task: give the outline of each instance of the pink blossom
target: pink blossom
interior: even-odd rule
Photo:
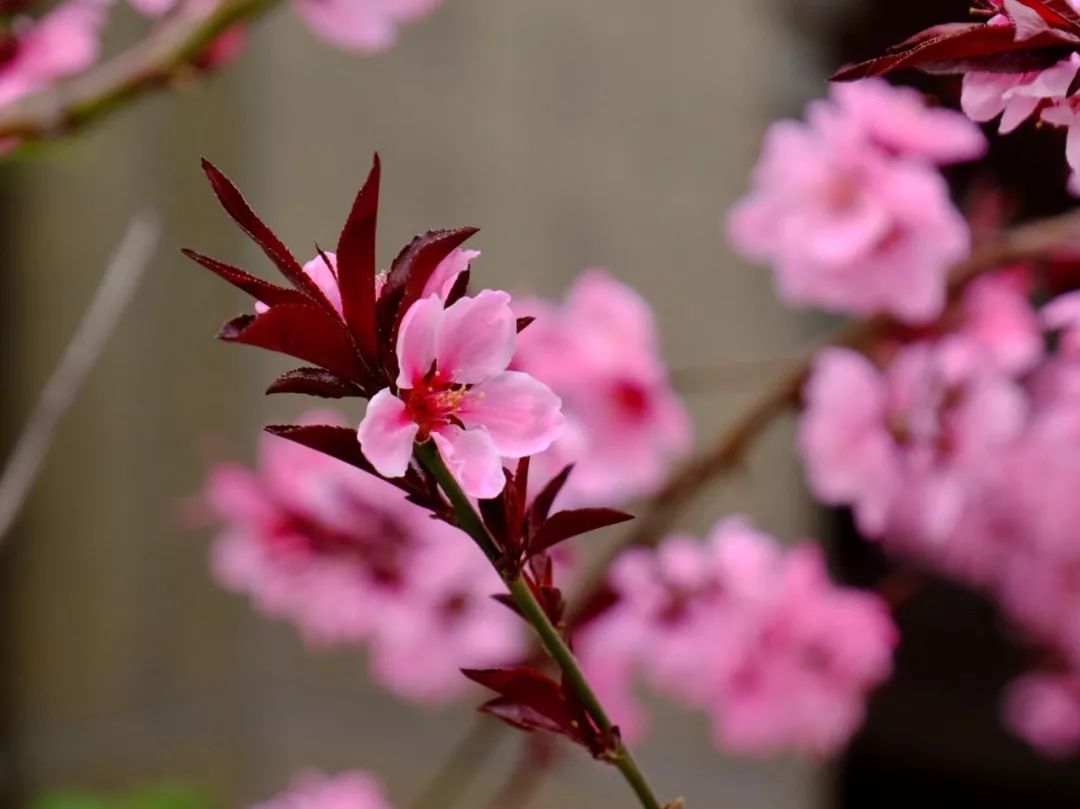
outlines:
[[[254,805],[251,809],[393,809],[375,777],[365,772],[351,771],[334,776],[330,776],[317,772],[308,772],[297,778],[288,790],[268,800]]]
[[[1016,733],[1045,754],[1055,757],[1070,755],[1080,750],[1080,678],[1073,674],[1059,675],[1038,673],[1023,677],[1011,684],[1006,695],[1004,713],[1006,722]]]
[[[563,424],[559,399],[549,388],[524,372],[507,370],[516,347],[516,321],[507,293],[486,290],[474,297],[464,297],[447,308],[436,294],[420,300],[411,307],[402,321],[397,342],[399,369],[396,393],[387,387],[372,398],[357,434],[365,455],[382,475],[393,478],[405,474],[415,441],[433,440],[451,471],[471,497],[488,498],[498,495],[505,485],[502,458],[520,458],[543,452],[557,439]]]
[[[0,58],[0,104],[8,104],[26,95],[46,88],[58,80],[84,71],[96,61],[99,56],[101,31],[109,5],[106,0],[68,0],[47,13],[38,20],[16,19],[13,25],[13,34]]]
[[[612,568],[610,582],[618,598],[615,605],[581,630],[576,640],[584,668],[631,737],[642,734],[645,715],[633,696],[633,682],[639,678],[661,692],[712,715],[715,743],[724,750],[748,753],[773,753],[788,749],[824,756],[842,746],[861,723],[866,695],[889,675],[896,632],[883,602],[875,596],[830,584],[819,550],[806,544],[788,552],[742,519],[720,522],[705,544],[681,536],[667,540],[656,551],[636,550],[625,553]]]
[[[912,323],[928,321],[941,313],[945,299],[946,273],[950,265],[965,256],[969,247],[969,229],[951,201],[945,180],[926,162],[925,133],[931,128],[901,129],[890,116],[880,117],[871,109],[860,117],[850,112],[869,102],[876,108],[889,90],[880,85],[870,91],[841,92],[844,107],[821,101],[808,107],[808,123],[781,121],[769,128],[750,192],[735,205],[728,218],[728,234],[735,248],[748,258],[773,264],[779,296],[790,305],[813,306],[861,316],[885,312]],[[906,130],[923,152],[905,156],[881,147],[883,140],[896,149]]]
[[[658,329],[651,308],[638,294],[601,269],[589,269],[579,277],[560,306],[535,299],[516,306],[517,313],[537,318],[520,336],[512,365],[549,385],[562,400],[567,422],[563,435],[547,453],[533,460],[532,480],[540,484],[571,462],[576,464],[560,503],[617,503],[655,490],[662,482],[673,461],[687,451],[692,433],[687,411],[673,389],[660,353]]]
[[[459,669],[503,665],[520,658],[524,642],[520,624],[510,612],[489,598],[502,589],[499,578],[470,538],[406,501],[403,493],[385,482],[324,455],[278,437],[264,437],[257,469],[226,463],[211,472],[205,499],[224,526],[213,546],[212,565],[217,579],[227,589],[249,595],[260,612],[295,623],[312,646],[365,645],[370,649],[373,678],[390,691],[415,702],[440,703],[460,695],[469,686]],[[314,413],[304,420],[311,423],[337,423],[335,417]],[[419,653],[425,665],[414,665]]]
[[[987,149],[987,142],[981,131],[963,116],[949,109],[928,107],[922,94],[910,88],[892,86],[882,79],[868,79],[856,82],[832,84],[829,97],[838,108],[837,113],[849,119],[847,124],[865,132],[864,136],[881,147],[901,157],[921,158],[936,164],[946,164],[970,161],[983,156]],[[828,115],[830,107],[821,105]]]

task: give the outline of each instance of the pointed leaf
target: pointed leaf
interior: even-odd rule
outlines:
[[[530,553],[539,553],[545,551],[566,540],[579,535],[630,520],[633,516],[619,510],[607,508],[583,508],[558,512],[542,523],[532,538],[529,547]]]
[[[363,385],[369,381],[355,353],[355,349],[342,322],[311,305],[279,305],[255,316],[242,316],[226,323],[219,335],[222,340],[250,345],[286,354],[322,367],[337,375]]]
[[[362,354],[371,366],[376,364],[375,281],[376,267],[376,233],[381,167],[379,158],[376,153],[369,175],[356,197],[345,225],[338,240],[337,253],[338,280],[342,298],[344,318]]]
[[[268,425],[264,430],[269,433],[292,441],[342,461],[347,464],[377,476],[375,471],[363,454],[354,429],[329,425]]]
[[[535,316],[525,316],[517,319],[516,324],[516,329],[519,334],[535,321]]]
[[[254,276],[239,268],[185,248],[181,250],[182,254],[268,306],[287,304],[310,304],[309,299],[296,289],[276,285]]]
[[[272,383],[267,390],[267,394],[288,393],[296,393],[328,398],[339,398],[363,396],[365,392],[361,387],[343,378],[321,368],[299,368],[285,373]]]
[[[563,727],[555,720],[538,711],[531,706],[522,704],[501,696],[480,706],[479,711],[497,718],[514,727],[527,732],[540,731],[561,735],[568,736],[568,727]]]
[[[471,277],[471,270],[467,268],[459,273],[446,297],[446,306],[448,307],[466,295]]]
[[[534,499],[529,514],[529,521],[532,526],[537,527],[547,519],[551,508],[555,500],[567,481],[573,469],[573,464],[567,466],[547,483]]]
[[[203,157],[202,166],[215,194],[228,214],[257,244],[295,288],[301,291],[331,314],[335,314],[335,309],[315,283],[304,273],[301,265],[270,228],[259,219],[234,184],[213,164]]]

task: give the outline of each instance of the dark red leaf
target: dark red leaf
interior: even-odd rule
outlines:
[[[502,699],[493,701],[498,711],[490,711],[491,702],[482,709],[516,725],[528,729],[541,729],[564,734],[575,739],[579,738],[566,703],[564,693],[559,683],[547,675],[525,666],[511,669],[462,670],[466,677],[498,693]]]
[[[573,469],[573,465],[568,465],[548,482],[535,497],[530,510],[529,519],[532,526],[537,526],[547,519],[552,505],[564,486]]]
[[[520,608],[512,596],[507,593],[499,593],[491,596],[492,599],[508,608],[516,614],[520,616],[522,615]]]
[[[362,384],[368,380],[351,340],[342,322],[312,305],[278,305],[259,315],[236,318],[225,324],[219,335],[223,340],[251,345],[286,354],[322,367],[341,377]]]
[[[532,316],[525,316],[517,319],[516,326],[517,333],[521,333],[523,331],[537,319]]]
[[[376,349],[375,294],[376,255],[376,231],[381,167],[379,158],[376,153],[369,175],[356,197],[345,225],[338,240],[337,253],[338,280],[342,298],[344,317],[362,354],[371,366],[377,365]]]
[[[384,357],[384,368],[397,365],[393,355],[398,326],[405,313],[421,295],[425,285],[440,262],[477,231],[476,227],[463,229],[430,231],[413,239],[394,260],[376,305],[379,340],[379,345],[387,353]]]
[[[541,713],[530,706],[521,704],[508,698],[497,698],[482,705],[479,710],[483,713],[493,716],[516,728],[529,732],[538,731],[543,731],[555,734],[570,736],[573,730],[562,726],[555,720]]]
[[[449,306],[459,300],[467,294],[469,284],[471,276],[471,272],[468,268],[459,273],[452,286],[450,291],[446,297],[446,301],[445,305]]]
[[[339,398],[363,396],[365,392],[361,387],[326,370],[319,368],[300,368],[288,372],[279,377],[267,390],[267,394],[288,393],[296,393],[328,398]]]
[[[202,166],[215,194],[230,217],[255,241],[291,284],[321,306],[326,311],[336,316],[335,309],[319,288],[303,271],[302,267],[284,244],[258,217],[232,182],[210,162],[203,157]]]
[[[615,509],[605,508],[584,508],[558,512],[542,523],[530,541],[529,553],[539,553],[547,550],[564,541],[573,537],[632,519],[632,515]]]
[[[1028,70],[1051,66],[1068,54],[1080,41],[1066,32],[1045,32],[1019,42],[1015,39],[1013,26],[972,23],[939,26],[919,34],[894,48],[886,55],[840,69],[832,78],[839,81],[852,80],[889,73],[904,68],[914,68],[937,73],[958,73],[973,70]]]
[[[309,299],[296,289],[276,285],[254,276],[239,268],[185,248],[181,250],[184,255],[268,306],[287,304],[301,305],[310,303]]]
[[[266,432],[292,441],[337,459],[371,474],[377,474],[363,454],[354,429],[329,425],[270,425],[265,428]]]

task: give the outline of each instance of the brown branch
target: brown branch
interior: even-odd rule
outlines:
[[[106,270],[101,282],[78,327],[41,394],[0,476],[0,543],[4,539],[19,513],[47,455],[56,427],[73,402],[83,382],[96,363],[144,273],[157,246],[159,229],[156,219],[142,214],[132,221]]]
[[[134,46],[75,79],[0,108],[0,139],[40,140],[74,132],[133,100],[155,90],[169,87],[181,79],[196,74],[194,64],[216,37],[236,23],[256,18],[280,0],[224,0],[212,13],[195,18],[183,9]]]

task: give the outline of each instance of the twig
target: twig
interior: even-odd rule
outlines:
[[[661,804],[629,748],[620,740],[614,724],[606,712],[560,630],[554,625],[521,573],[512,574],[499,570],[500,574],[520,613],[535,631],[541,643],[562,673],[564,687],[572,691],[591,719],[603,733],[614,740],[613,749],[603,758],[618,770],[637,797],[643,809],[663,809]],[[454,509],[459,527],[474,539],[498,570],[499,553],[495,543],[469,499],[443,461],[431,442],[416,445],[415,454],[436,480]]]
[[[79,77],[0,109],[0,139],[38,140],[68,134],[89,124],[126,103],[151,91],[166,87],[183,76],[194,72],[193,63],[216,37],[237,22],[256,18],[280,0],[224,0],[213,12],[196,17],[183,9],[140,42],[106,62]]]
[[[159,226],[155,217],[143,213],[133,219],[107,268],[98,288],[75,333],[43,390],[0,477],[0,543],[4,540],[19,513],[47,455],[57,425],[72,404],[89,371],[94,367],[145,271],[158,244]]]

